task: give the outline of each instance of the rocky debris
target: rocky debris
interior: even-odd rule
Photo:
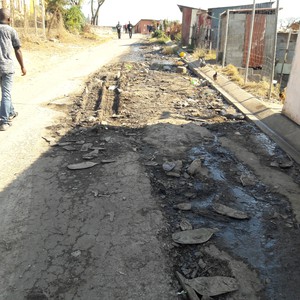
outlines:
[[[93,150],[94,151],[88,153],[84,155],[83,154],[83,159],[87,160],[91,160],[98,157],[99,155],[99,151],[100,150],[97,149]]]
[[[175,168],[176,164],[175,162],[165,162],[162,167],[164,168],[162,169],[166,172],[169,172],[173,170]]]
[[[187,170],[190,175],[194,176],[196,174],[201,172],[202,164],[201,159],[195,159],[190,165]]]
[[[176,276],[182,287],[186,292],[188,294],[189,300],[200,300],[200,299],[194,289],[188,284],[187,285],[186,279],[183,275],[178,272],[176,272]]]
[[[183,166],[183,162],[179,160],[177,161],[170,162],[166,162],[163,164],[163,168],[167,175],[167,176],[172,177],[174,177],[179,178],[181,175],[181,171]]]
[[[92,162],[82,162],[80,163],[67,165],[68,169],[73,170],[78,170],[90,168],[94,167],[94,166],[98,165],[98,163]]]
[[[116,162],[116,160],[112,159],[103,159],[105,160],[101,160],[102,165],[103,164],[107,164]]]
[[[186,211],[188,211],[192,209],[192,204],[190,203],[180,203],[176,205],[173,207],[179,210]]]
[[[146,162],[145,165],[146,166],[150,166],[154,167],[159,165],[157,162],[153,161],[148,161],[150,162]]]
[[[190,165],[187,170],[188,174],[195,177],[200,176],[206,176],[208,175],[208,171],[204,166],[203,168],[201,159],[195,159]]]
[[[254,176],[250,174],[243,174],[240,176],[240,180],[243,186],[254,186],[256,184],[256,180]]]
[[[67,146],[63,146],[62,148],[67,151],[76,151],[77,150],[74,146],[68,145]]]
[[[91,143],[86,143],[84,144],[83,144],[80,150],[82,152],[86,152],[90,150],[93,146],[93,144]]]
[[[191,230],[193,229],[193,227],[191,223],[187,220],[186,219],[182,219],[180,222],[179,226],[182,231]]]
[[[245,219],[249,219],[249,217],[247,213],[240,211],[224,205],[222,204],[214,204],[213,207],[214,211],[222,215],[223,215],[236,219],[244,220]]]
[[[181,244],[201,244],[207,242],[211,238],[214,233],[218,231],[217,229],[209,228],[199,228],[201,229],[188,230],[180,232],[173,233],[172,238],[174,242]]]
[[[283,161],[279,163],[280,168],[284,169],[288,169],[292,167],[293,167],[294,164],[292,160],[285,160],[287,161]]]
[[[187,72],[187,68],[183,66],[177,66],[177,70],[176,68],[177,73],[184,74],[188,73]]]
[[[81,251],[79,250],[77,250],[73,252],[72,251],[71,256],[76,258],[80,256],[81,255]]]
[[[235,291],[239,289],[239,286],[237,281],[235,278],[222,276],[214,276],[212,277],[199,277],[192,279],[186,279],[185,282],[199,294],[205,296],[216,296],[224,294]]]

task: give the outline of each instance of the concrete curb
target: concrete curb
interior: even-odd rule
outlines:
[[[222,94],[227,101],[233,105],[245,115],[247,119],[253,122],[279,146],[284,151],[300,165],[300,126],[295,123],[279,112],[272,109],[266,104],[241,88],[223,76],[218,75],[217,81],[213,81],[213,74],[216,72],[210,67],[206,66],[202,68],[198,67],[195,63],[186,61],[190,69],[198,76],[210,82],[218,92]]]

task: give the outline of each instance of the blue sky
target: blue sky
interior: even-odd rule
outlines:
[[[100,9],[99,18],[99,25],[112,26],[116,24],[119,20],[122,25],[130,21],[134,24],[141,19],[158,19],[181,20],[181,13],[177,4],[193,7],[205,9],[212,7],[217,7],[230,6],[244,4],[252,4],[254,0],[184,0],[152,0],[148,1],[138,0],[106,0]],[[293,18],[300,18],[300,0],[280,0],[280,7],[284,8],[280,12],[279,19]],[[85,0],[84,9],[85,15],[90,14],[90,0]],[[256,3],[268,2],[268,0],[256,0]]]

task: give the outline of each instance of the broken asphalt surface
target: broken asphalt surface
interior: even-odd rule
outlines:
[[[209,82],[195,77],[182,63],[176,55],[163,56],[162,46],[136,40],[129,53],[102,67],[90,77],[80,92],[70,97],[66,105],[50,100],[48,108],[61,112],[60,117],[38,139],[45,151],[9,183],[1,192],[1,246],[0,299],[163,299],[253,299],[296,299],[300,297],[298,287],[300,280],[298,248],[300,244],[299,227],[288,199],[299,195],[299,167],[264,134],[224,100]]]

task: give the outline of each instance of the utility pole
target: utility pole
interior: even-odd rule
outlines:
[[[223,53],[222,66],[224,69],[226,57],[227,51],[228,36],[229,26],[229,18],[230,12],[231,11],[227,10],[227,15],[226,26],[225,39]]]
[[[216,48],[216,62],[218,62],[219,56],[220,46],[219,48],[220,38],[221,32],[220,34],[221,26],[221,22],[222,14],[219,14],[218,27],[217,43]]]
[[[276,53],[277,39],[277,28],[278,22],[279,4],[279,0],[277,0],[276,14],[275,19],[274,37],[273,51],[272,68],[270,79],[270,85],[268,97],[270,100],[271,96],[273,87],[273,81],[275,70]]]
[[[253,5],[252,14],[251,25],[249,37],[248,48],[246,64],[245,75],[244,82],[246,83],[248,79],[249,65],[251,53],[252,47],[253,34],[255,18],[255,11],[256,5],[255,0],[253,0]]]

